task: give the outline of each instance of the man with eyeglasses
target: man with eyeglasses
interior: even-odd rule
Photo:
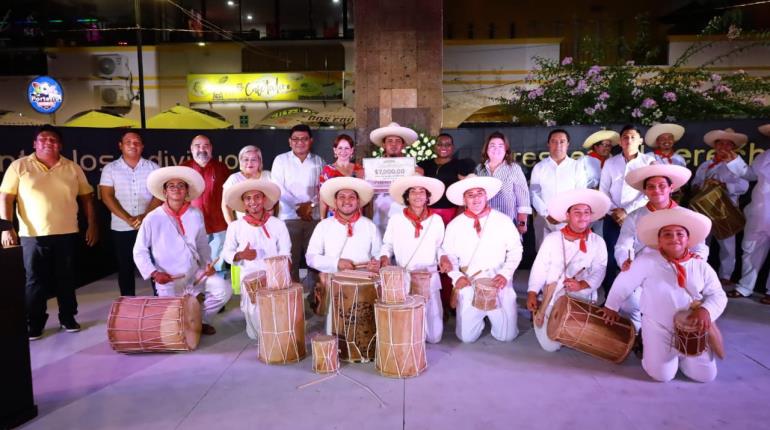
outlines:
[[[272,179],[281,189],[278,218],[284,221],[289,232],[292,245],[291,275],[295,282],[301,282],[299,272],[301,266],[308,267],[308,275],[304,281],[306,288],[310,288],[315,285],[316,274],[305,262],[305,257],[310,239],[320,217],[319,198],[318,194],[319,186],[319,178],[325,162],[321,157],[311,152],[313,141],[311,129],[307,125],[302,124],[294,126],[291,130],[288,142],[291,150],[275,157],[271,169]]]

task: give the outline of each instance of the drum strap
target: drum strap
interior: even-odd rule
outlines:
[[[200,256],[198,252],[193,245],[189,243],[185,234],[181,230],[175,219],[174,219],[169,215],[167,215],[172,222],[175,227],[175,230],[179,235],[185,245],[191,253],[196,264],[199,266],[201,265]]]
[[[421,235],[419,240],[416,246],[411,255],[407,261],[404,265],[404,268],[408,270],[409,265],[413,259],[419,249],[425,238],[430,230],[430,228],[435,217],[431,216],[428,221],[426,228],[424,230],[424,234]]]
[[[472,254],[466,266],[460,268],[464,274],[468,275],[468,270],[473,262],[482,241],[484,237],[484,233],[486,232],[486,225],[490,217],[491,216],[487,215],[481,228],[481,232],[478,234],[479,238],[474,249]]]

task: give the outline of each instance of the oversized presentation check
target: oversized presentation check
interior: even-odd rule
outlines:
[[[381,192],[387,192],[391,183],[396,179],[405,176],[414,174],[416,163],[414,157],[396,157],[394,158],[363,158],[363,164],[365,175],[364,179],[372,185],[376,193]]]

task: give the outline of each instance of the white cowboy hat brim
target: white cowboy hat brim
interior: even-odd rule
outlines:
[[[610,130],[601,130],[594,133],[587,137],[583,144],[583,149],[590,149],[597,143],[601,142],[605,140],[610,140],[613,146],[618,145],[620,140],[620,136],[617,132]]]
[[[258,190],[262,192],[265,197],[263,205],[264,209],[269,210],[277,203],[280,198],[280,188],[274,183],[268,180],[262,179],[247,179],[231,186],[226,189],[224,193],[224,199],[227,205],[232,209],[239,212],[247,212],[242,197],[246,192]]]
[[[502,186],[502,182],[497,178],[486,176],[477,176],[474,174],[470,174],[463,179],[447,187],[446,194],[449,201],[458,206],[465,206],[464,193],[470,189],[481,188],[485,190],[487,196],[487,200],[489,200],[499,192]]]
[[[373,188],[369,183],[362,179],[351,177],[336,177],[327,180],[323,183],[320,189],[320,198],[332,210],[336,210],[336,193],[341,190],[348,189],[355,191],[359,198],[359,207],[363,207],[370,202],[373,196]]]
[[[433,205],[443,196],[445,189],[445,185],[439,179],[418,175],[410,175],[401,177],[392,182],[389,188],[389,193],[393,200],[403,205],[407,205],[403,200],[403,195],[406,190],[413,187],[421,187],[430,192],[431,196],[428,205]]]
[[[689,231],[688,249],[698,244],[703,242],[710,231],[712,223],[710,219],[704,215],[681,207],[674,207],[676,208],[658,210],[642,217],[637,224],[637,235],[640,241],[650,248],[658,249],[658,232],[664,227],[674,225],[682,226]]]
[[[152,195],[162,201],[166,200],[164,192],[164,184],[172,179],[181,179],[187,184],[188,188],[187,200],[194,200],[202,194],[205,188],[205,182],[202,176],[192,168],[184,166],[170,166],[157,169],[151,172],[147,178],[147,186]]]
[[[656,148],[656,140],[660,135],[668,133],[672,134],[675,142],[680,140],[685,132],[685,128],[677,124],[664,123],[654,125],[646,132],[644,140],[647,145],[652,148]]]
[[[566,221],[568,209],[576,204],[584,204],[589,206],[592,210],[591,221],[595,221],[605,216],[609,210],[611,203],[610,199],[603,193],[597,190],[589,189],[578,189],[561,193],[552,198],[548,206],[548,215],[560,222]]]
[[[770,136],[770,124],[766,124],[758,127],[758,131],[762,134],[766,136]]]
[[[392,122],[387,126],[373,130],[370,134],[370,141],[377,146],[382,146],[385,138],[388,136],[397,136],[402,138],[405,146],[408,146],[415,142],[418,138],[418,134],[413,130],[409,128],[400,126],[398,123]]]
[[[676,165],[652,164],[633,170],[627,174],[625,180],[628,185],[640,191],[644,192],[644,181],[648,178],[661,176],[666,177],[671,181],[672,191],[676,191],[688,182],[691,177],[692,173],[688,168]]]
[[[714,147],[715,142],[718,140],[728,140],[734,143],[736,149],[743,147],[748,141],[748,136],[744,134],[734,132],[733,130],[729,128],[725,130],[714,130],[710,131],[704,135],[704,142],[709,146]]]

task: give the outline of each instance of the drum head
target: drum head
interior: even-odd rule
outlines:
[[[191,295],[185,295],[183,298],[183,323],[182,321],[186,342],[192,351],[196,349],[199,343],[202,329],[202,316],[201,305],[195,297]]]
[[[561,329],[564,320],[567,315],[567,307],[568,303],[566,295],[562,295],[554,304],[547,325],[547,335],[551,340],[556,339]]]

